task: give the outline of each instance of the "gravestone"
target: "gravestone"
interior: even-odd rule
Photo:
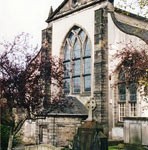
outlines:
[[[94,99],[93,98],[91,99],[87,102],[86,106],[88,110],[88,119],[87,117],[86,121],[92,121],[93,119],[93,113],[92,113],[96,106],[96,103]]]
[[[101,126],[100,127],[96,121],[86,121],[86,123],[85,121],[83,125],[82,123],[82,126],[78,128],[78,131],[74,138],[73,146],[73,150],[108,150],[108,143],[107,138],[103,133],[103,128]]]
[[[103,133],[103,129],[100,125],[99,127],[98,121],[97,123],[93,118],[93,113],[92,113],[96,106],[95,100],[93,99],[91,99],[86,105],[86,106],[88,109],[88,118],[84,122],[78,129],[77,133],[74,138],[73,143],[73,150],[108,150],[108,142],[107,138]]]

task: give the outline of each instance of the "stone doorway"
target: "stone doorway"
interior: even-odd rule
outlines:
[[[47,137],[48,133],[47,125],[40,125],[39,128],[39,144],[47,144],[48,142],[48,135]]]

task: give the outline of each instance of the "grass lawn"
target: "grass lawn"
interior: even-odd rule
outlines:
[[[118,146],[109,146],[109,150],[118,150]]]

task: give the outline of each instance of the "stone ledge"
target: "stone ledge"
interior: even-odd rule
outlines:
[[[135,120],[144,121],[148,121],[148,117],[125,117],[123,118],[124,122],[126,120]]]

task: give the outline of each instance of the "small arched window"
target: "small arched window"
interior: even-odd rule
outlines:
[[[87,35],[84,30],[79,27],[75,27],[77,26],[73,27],[66,38],[66,40],[64,46],[64,88],[64,92],[67,93],[77,93],[89,91],[91,90],[91,44],[89,39]]]
[[[129,96],[128,98],[128,101],[132,102],[136,102],[137,98],[137,84],[133,81],[126,82],[126,80],[125,75],[126,75],[123,69],[121,69],[119,73],[119,77],[118,81],[119,79],[118,86],[119,100],[122,101],[126,101],[127,97],[127,92]],[[127,87],[129,88],[126,88]]]
[[[137,84],[134,82],[130,82],[129,85],[129,90],[130,98],[129,98],[131,102],[136,102],[137,100]]]
[[[128,81],[127,83],[126,78],[126,74],[124,70],[122,68],[119,73],[118,80],[118,88],[119,102],[118,100],[119,108],[119,121],[123,121],[123,117],[128,116],[136,116],[137,112],[136,114],[136,110],[137,94],[137,84],[133,81]],[[127,107],[127,103],[128,105],[129,110],[127,111],[126,112]]]
[[[126,87],[125,76],[125,72],[121,69],[119,73],[118,81],[119,79],[118,86],[119,100],[120,101],[124,101],[122,102],[126,101]]]

